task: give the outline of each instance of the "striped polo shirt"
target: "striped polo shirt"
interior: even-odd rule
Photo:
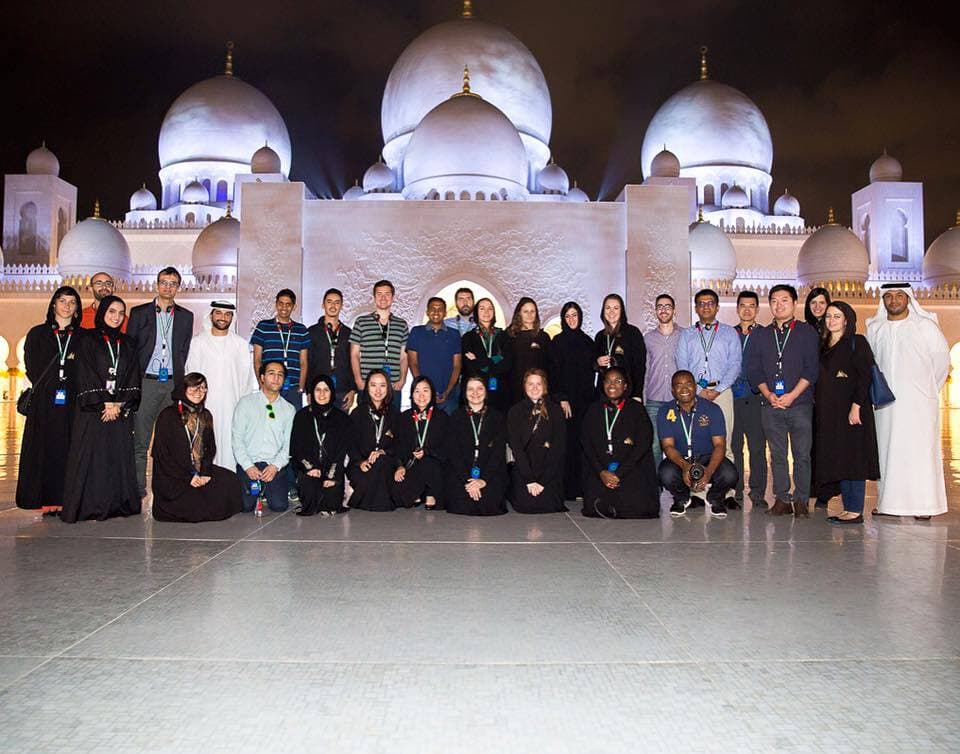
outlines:
[[[382,327],[375,312],[358,316],[350,334],[350,343],[359,345],[361,354],[360,364],[361,378],[365,380],[371,370],[389,367],[391,381],[398,381],[400,373],[400,353],[406,344],[409,332],[407,321],[390,313],[387,327]]]
[[[263,350],[262,363],[275,362],[285,363],[289,383],[295,387],[300,380],[300,351],[309,348],[310,339],[306,325],[293,321],[282,325],[275,318],[259,321],[250,339],[251,346],[261,346]]]

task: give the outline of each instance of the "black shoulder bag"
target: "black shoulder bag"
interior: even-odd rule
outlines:
[[[29,387],[22,391],[17,401],[17,409],[18,413],[24,416],[28,415],[33,394],[33,387]],[[43,371],[34,385],[39,385],[52,367],[58,360],[59,356],[55,356]]]

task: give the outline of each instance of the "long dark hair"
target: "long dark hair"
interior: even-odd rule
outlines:
[[[825,298],[827,305],[831,304],[831,297],[829,292],[826,288],[820,287],[815,287],[810,290],[805,300],[804,311],[805,321],[820,332],[825,330],[823,325],[822,318],[818,318],[813,314],[811,306],[812,300],[821,295]]]
[[[55,312],[55,303],[58,298],[63,295],[69,295],[75,298],[76,306],[69,326],[75,328],[79,327],[82,316],[81,299],[77,291],[72,286],[62,286],[55,291],[50,300],[47,311],[45,323],[56,327],[57,323]]]
[[[561,331],[565,332],[569,330],[583,330],[583,313],[582,309],[578,303],[574,301],[567,301],[561,308],[560,318],[561,322]],[[577,328],[570,328],[565,319],[565,316],[570,309],[574,309],[578,315],[578,324]]]
[[[430,399],[426,408],[428,409],[436,406],[436,391],[431,379],[425,375],[421,374],[413,380],[410,390],[411,407],[414,412],[420,411],[413,398],[415,389],[422,383],[426,383],[430,390]]]
[[[852,338],[856,335],[857,315],[854,309],[847,303],[841,300],[837,300],[829,303],[827,308],[836,308],[842,313],[845,319],[845,327],[838,344],[843,340],[847,338]],[[824,324],[820,338],[820,350],[821,354],[825,352],[831,348],[830,343],[831,334],[827,329],[824,320]]]
[[[393,387],[390,378],[383,369],[373,369],[368,374],[364,384],[363,398],[369,410],[382,414],[387,414],[393,402]],[[375,408],[369,392],[370,382],[370,378],[379,375],[386,380],[387,392],[382,404],[379,409]]]
[[[600,317],[604,325],[604,329],[609,330],[610,326],[606,319],[604,312],[605,304],[610,300],[614,300],[619,303],[621,311],[621,315],[618,327],[618,331],[622,331],[628,323],[627,312],[623,298],[619,294],[611,293],[604,297],[601,307],[601,312]]]
[[[496,308],[492,300],[487,297],[483,297],[475,302],[472,314],[472,317],[478,328],[480,327],[478,313],[479,307],[481,303],[486,302],[490,304],[491,308],[493,308],[493,316],[490,324],[491,332],[496,324]]]
[[[199,422],[199,431],[202,438],[208,424],[212,419],[212,415],[205,408],[205,398],[198,403],[191,402],[186,394],[186,390],[204,384],[208,384],[206,377],[200,372],[191,372],[184,375],[182,386],[174,389],[173,396],[174,402],[178,409],[182,422],[186,427],[190,414],[196,414]]]
[[[522,330],[521,309],[528,304],[532,304],[535,309],[535,317],[533,330],[535,334],[540,331],[541,325],[539,309],[535,301],[529,297],[525,296],[520,298],[514,310],[512,320],[507,329],[508,334],[513,338]]]

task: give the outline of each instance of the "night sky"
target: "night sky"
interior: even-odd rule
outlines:
[[[953,222],[960,202],[960,81],[956,29],[947,20],[947,3],[868,2],[620,1],[474,0],[476,17],[508,28],[531,49],[543,69],[554,102],[551,147],[556,159],[592,198],[614,199],[626,182],[641,182],[639,155],[645,128],[665,98],[697,78],[699,45],[709,45],[710,77],[741,89],[758,104],[768,120],[774,143],[772,202],[788,186],[809,224],[822,224],[829,204],[836,206],[838,221],[850,224],[850,193],[867,184],[869,164],[884,148],[903,162],[905,179],[925,183],[926,245]],[[165,110],[182,91],[199,80],[222,73],[225,40],[235,40],[235,74],[264,91],[285,118],[293,146],[292,179],[304,180],[318,195],[339,196],[380,154],[380,98],[394,60],[422,30],[459,14],[458,0],[391,0],[274,2],[192,3],[117,3],[19,3],[6,6],[0,38],[0,67],[5,101],[0,163],[3,174],[23,173],[26,154],[44,139],[61,161],[61,176],[79,187],[79,217],[90,215],[95,196],[100,198],[105,216],[118,220],[128,208],[128,197],[143,181],[159,194],[157,140]]]

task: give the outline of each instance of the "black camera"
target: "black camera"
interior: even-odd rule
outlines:
[[[693,463],[689,470],[689,477],[692,482],[699,482],[705,477],[705,467],[699,463]]]

